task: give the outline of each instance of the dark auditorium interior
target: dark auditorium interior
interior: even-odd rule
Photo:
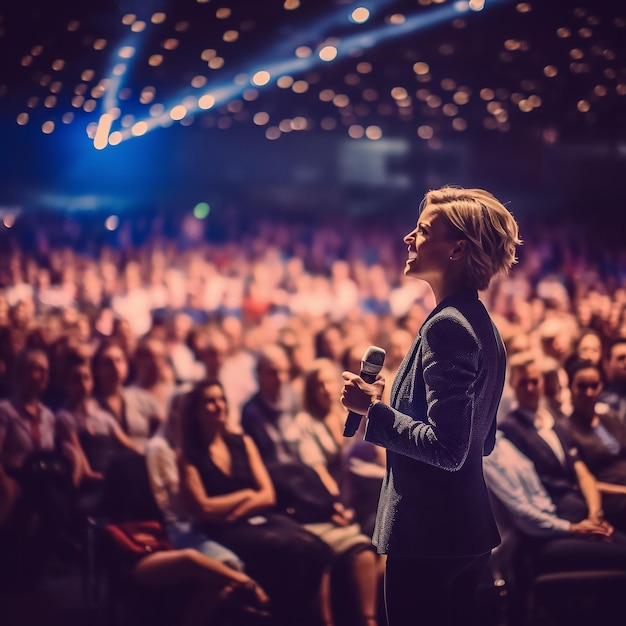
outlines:
[[[624,623],[626,566],[626,4],[613,0],[28,0],[8,0],[0,6],[0,618],[1,626],[297,626],[388,626],[384,608],[384,558],[362,544],[338,547],[296,611],[288,598],[296,573],[267,557],[262,566],[228,546],[213,546],[189,511],[189,469],[180,459],[188,408],[199,381],[219,378],[225,427],[242,434],[241,412],[263,383],[255,356],[271,345],[289,360],[287,385],[299,404],[295,419],[315,420],[307,395],[320,358],[339,376],[371,344],[388,347],[387,381],[393,379],[392,350],[406,351],[436,303],[426,283],[404,280],[405,234],[414,228],[421,199],[428,190],[448,185],[490,190],[516,218],[522,238],[517,264],[479,293],[511,355],[532,353],[542,365],[542,401],[585,461],[609,522],[615,527],[615,554],[594,558],[598,539],[575,535],[575,522],[561,519],[554,504],[522,521],[509,506],[517,491],[502,498],[485,475],[502,540],[482,573],[477,597],[480,626],[607,626]],[[385,456],[355,440],[335,442],[340,469],[335,500],[360,533],[344,541],[371,539]],[[599,373],[591,430],[583,437],[572,423],[583,413],[576,359]],[[516,390],[508,377],[497,418],[516,407]],[[367,593],[355,561],[371,566],[373,592]],[[594,461],[601,445],[610,450],[611,470]],[[590,336],[598,355],[594,364],[587,350]],[[337,393],[330,413],[344,410]],[[267,615],[261,587],[271,596]]]

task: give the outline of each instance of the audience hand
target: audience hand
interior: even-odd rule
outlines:
[[[332,517],[332,520],[337,524],[341,526],[347,526],[354,522],[355,515],[353,510],[347,508],[340,502],[335,502],[334,505],[335,512]]]
[[[609,538],[613,535],[614,529],[609,523],[604,520],[597,521],[589,519],[585,519],[580,522],[571,524],[570,530],[573,534],[591,537],[597,537],[599,536]]]

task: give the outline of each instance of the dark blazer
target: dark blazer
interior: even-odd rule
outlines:
[[[390,406],[379,402],[370,409],[364,439],[387,448],[387,468],[380,495],[373,541],[380,553],[420,557],[456,557],[476,555],[488,552],[500,541],[483,475],[482,459],[495,445],[496,413],[504,385],[506,358],[503,343],[476,291],[468,290],[445,298],[428,316],[411,348],[399,368],[392,386]]]

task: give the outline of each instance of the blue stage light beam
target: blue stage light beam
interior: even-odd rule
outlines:
[[[266,53],[261,61],[257,54],[253,63],[232,73],[231,77],[206,88],[199,97],[190,90],[186,90],[164,106],[164,111],[160,115],[139,120],[130,128],[125,128],[111,132],[114,121],[107,110],[101,117],[93,144],[98,137],[98,149],[140,136],[156,128],[167,126],[189,115],[223,105],[241,96],[249,88],[268,88],[281,76],[301,74],[325,62],[318,53],[327,41],[337,52],[330,62],[344,57],[357,50],[370,49],[390,40],[425,30],[464,14],[480,11],[486,8],[484,0],[460,0],[452,3],[410,16],[400,23],[388,24],[341,38],[333,38],[328,32],[341,21],[343,26],[357,6],[345,7],[321,19],[305,31],[308,39],[313,31],[318,41],[318,52],[304,58],[292,57],[294,46],[302,45],[302,40],[295,41],[293,36],[288,41],[289,45],[283,41]],[[359,5],[371,11],[378,11],[389,2],[364,2]],[[259,72],[267,73],[269,78],[265,83],[252,82]],[[490,0],[487,4],[491,7],[512,0]],[[189,108],[181,103],[192,100],[196,103]],[[244,84],[236,78],[240,76],[250,77]],[[278,52],[289,54],[291,58],[280,58]],[[107,101],[112,104],[116,96]]]
[[[108,144],[109,135],[112,125],[116,118],[112,113],[118,106],[118,96],[125,83],[125,78],[132,68],[133,58],[137,59],[144,33],[132,33],[124,39],[116,49],[115,54],[111,57],[108,75],[106,79],[107,85],[104,95],[102,107],[105,112],[100,116],[93,142],[96,149],[104,149]]]

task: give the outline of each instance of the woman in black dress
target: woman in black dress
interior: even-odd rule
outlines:
[[[189,394],[183,420],[183,452],[181,456],[181,486],[187,498],[191,516],[207,535],[236,552],[246,564],[246,571],[262,584],[270,597],[275,624],[320,624],[323,620],[319,601],[321,583],[330,563],[331,555],[327,545],[290,518],[275,512],[275,492],[270,478],[256,446],[248,436],[229,432],[226,428],[227,406],[222,384],[215,380],[199,382]]]
[[[607,405],[598,400],[603,388],[603,378],[599,365],[590,360],[578,360],[570,364],[568,371],[573,413],[563,422],[567,427],[580,456],[596,479],[598,488],[602,495],[602,503],[605,518],[619,530],[626,531],[626,427],[617,414]]]

